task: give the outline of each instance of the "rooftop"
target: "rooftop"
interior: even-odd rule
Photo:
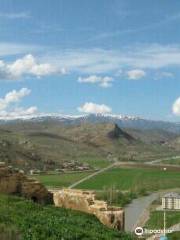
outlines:
[[[171,192],[172,193],[168,193],[163,196],[163,198],[176,198],[180,199],[180,194],[179,193]]]

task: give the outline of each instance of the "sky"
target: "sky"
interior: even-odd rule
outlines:
[[[116,114],[136,116],[149,119],[180,122],[180,0],[174,0],[97,0],[33,0],[29,1],[21,0],[0,0],[0,118],[15,118],[19,116],[28,117],[44,114],[57,114],[74,115],[94,113],[99,114]]]

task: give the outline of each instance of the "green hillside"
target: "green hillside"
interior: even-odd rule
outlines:
[[[66,240],[110,240],[132,240],[133,238],[125,233],[121,233],[115,230],[109,229],[103,225],[93,216],[75,211],[65,209],[61,208],[57,208],[52,206],[42,206],[26,200],[16,197],[0,195],[0,240],[59,240],[61,239]]]

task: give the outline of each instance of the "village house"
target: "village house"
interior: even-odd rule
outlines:
[[[176,210],[180,210],[180,194],[172,192],[173,193],[168,193],[163,196],[162,199],[162,207],[163,209]]]

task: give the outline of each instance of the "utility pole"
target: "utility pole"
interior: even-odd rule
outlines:
[[[164,225],[163,236],[160,237],[160,240],[168,240],[168,239],[166,235],[166,211],[164,208]]]
[[[164,210],[164,237],[166,237],[166,210]]]

